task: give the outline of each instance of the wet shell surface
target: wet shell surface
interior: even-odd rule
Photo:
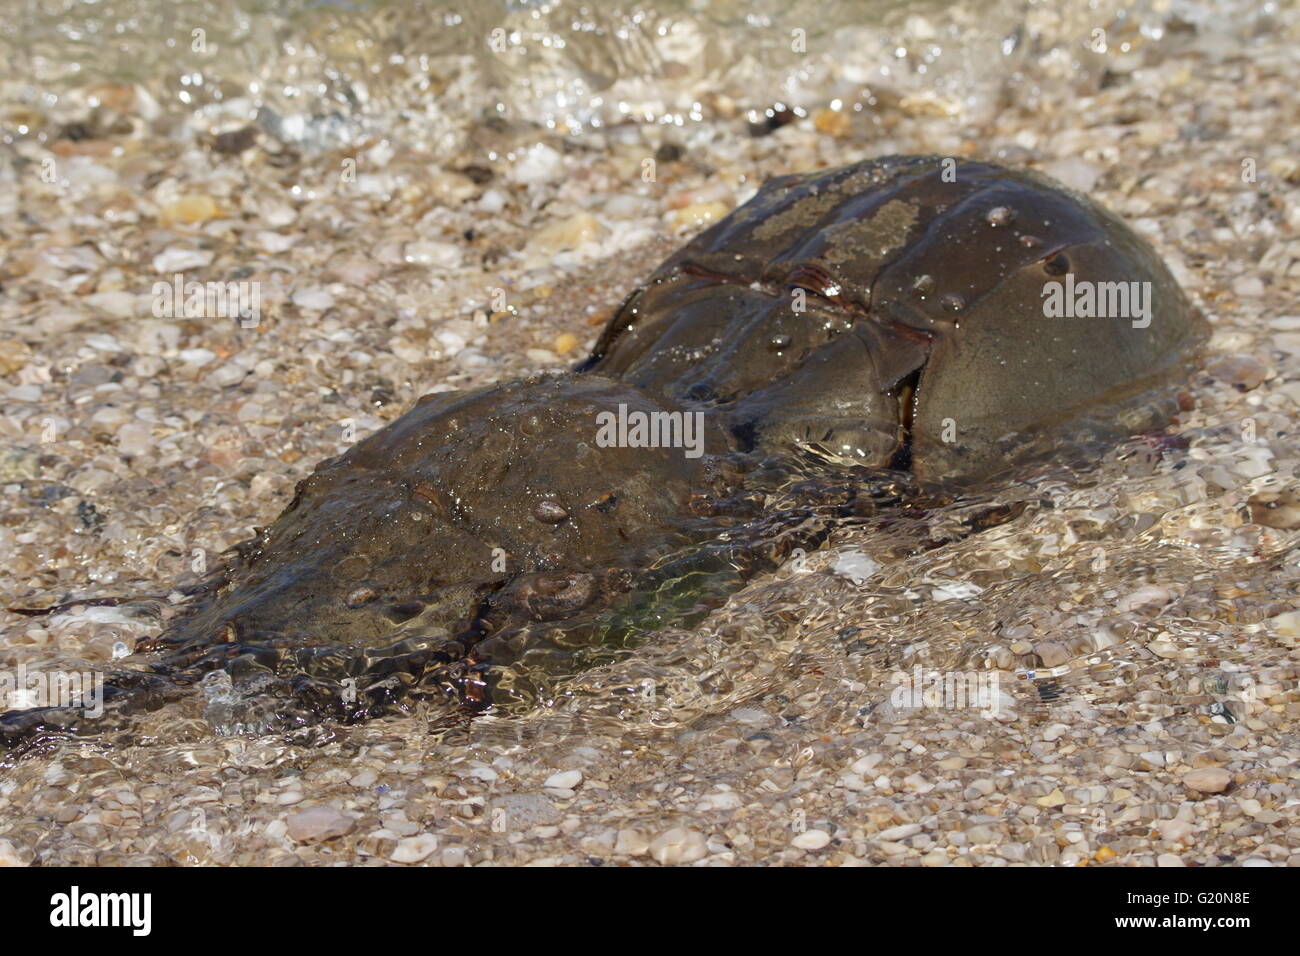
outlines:
[[[575,672],[663,627],[699,618],[748,577],[773,567],[796,548],[816,549],[838,522],[874,513],[923,488],[975,483],[1036,454],[1082,455],[1110,439],[1159,426],[1173,409],[1169,385],[1187,372],[1205,326],[1152,249],[1116,218],[1084,198],[1033,174],[945,158],[898,157],[769,181],[751,201],[688,243],[627,298],[587,360],[567,374],[426,397],[401,418],[315,469],[280,516],[207,583],[185,614],[108,678],[108,705],[121,715],[201,688],[216,727],[268,731],[329,718],[358,720],[419,696],[442,696],[473,709],[532,700],[533,673]],[[75,712],[48,710],[5,714],[0,729],[13,739],[76,726]]]

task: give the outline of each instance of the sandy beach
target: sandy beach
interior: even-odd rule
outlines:
[[[962,502],[897,528],[847,527],[805,560],[754,580],[695,629],[663,631],[633,655],[568,680],[531,713],[434,728],[423,711],[294,739],[213,734],[199,697],[148,715],[129,734],[74,740],[45,755],[0,765],[0,865],[494,865],[1283,866],[1300,864],[1300,441],[1300,11],[1293,5],[1157,3],[1129,14],[1016,4],[893,6],[827,30],[808,13],[660,10],[660,20],[583,23],[577,13],[499,13],[459,26],[386,4],[362,26],[338,11],[285,20],[279,40],[247,40],[259,69],[248,70],[215,18],[202,53],[179,17],[166,41],[141,35],[139,76],[121,72],[126,54],[57,49],[50,25],[30,24],[5,39],[26,57],[0,84],[0,491],[0,607],[75,606],[49,617],[0,614],[0,669],[95,669],[125,654],[179,611],[183,588],[282,510],[312,466],[397,418],[422,394],[499,382],[577,362],[628,290],[692,235],[750,198],[765,178],[902,152],[975,157],[1041,170],[1113,209],[1154,245],[1214,330],[1168,441],[1134,438],[1088,468],[1037,472],[988,494],[1025,509],[1008,523],[923,550],[963,518]],[[255,283],[256,318],[188,314],[153,288],[175,277]],[[932,673],[965,675],[993,693],[997,708],[929,706],[921,690]],[[100,596],[138,599],[119,606],[75,605]]]

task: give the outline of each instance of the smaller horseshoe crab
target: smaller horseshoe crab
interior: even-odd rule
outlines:
[[[315,469],[274,524],[243,545],[163,633],[140,649],[134,668],[110,672],[106,697],[110,715],[159,705],[204,686],[214,724],[258,731],[301,726],[326,717],[355,721],[432,695],[475,710],[534,701],[537,674],[573,673],[662,627],[698,619],[752,574],[774,567],[795,547],[816,548],[837,523],[868,516],[923,489],[975,484],[1037,453],[1085,455],[1117,437],[1157,427],[1175,410],[1168,386],[1187,374],[1205,326],[1153,250],[1113,215],[1035,174],[935,157],[895,157],[768,182],[751,201],[683,247],[626,299],[587,360],[570,374],[425,397],[405,416]],[[39,739],[84,722],[75,710],[51,708],[5,713],[0,730],[9,739]],[[1050,299],[1091,289],[1092,309],[1053,316]]]

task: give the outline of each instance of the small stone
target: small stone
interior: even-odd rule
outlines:
[[[922,828],[921,824],[912,823],[895,826],[880,832],[877,836],[878,839],[890,842],[897,842],[908,838],[921,832]]]
[[[570,333],[562,333],[555,338],[552,347],[552,351],[559,355],[565,355],[573,351],[579,346],[580,342],[577,336]]]
[[[533,510],[533,516],[539,521],[546,524],[557,524],[568,518],[568,512],[559,504],[550,500],[544,500],[537,503]]]
[[[22,341],[15,339],[2,339],[0,343],[0,375],[8,375],[21,369],[27,365],[33,356],[32,350]]]
[[[442,853],[441,858],[442,866],[449,867],[464,866],[467,858],[467,852],[465,848],[460,846],[452,846],[445,849]]]
[[[214,255],[211,251],[172,247],[156,255],[152,262],[155,271],[161,274],[170,274],[195,269],[202,269],[212,262]]]
[[[1247,503],[1249,507],[1252,521],[1257,524],[1281,530],[1295,530],[1300,527],[1300,491],[1293,488],[1282,491],[1262,491],[1251,496]]]
[[[544,252],[557,252],[575,249],[584,244],[600,238],[606,230],[591,213],[582,212],[568,218],[550,223],[533,235],[529,242],[529,246]]]
[[[356,820],[335,807],[326,805],[308,808],[290,815],[286,819],[287,831],[291,840],[300,843],[309,843],[320,842],[350,833],[356,826]]]
[[[570,770],[556,773],[547,778],[544,784],[544,788],[559,790],[574,790],[582,783],[583,775],[579,770]]]
[[[460,267],[462,260],[462,251],[460,247],[452,243],[422,240],[408,243],[403,248],[403,260],[408,263],[442,269],[454,269]]]
[[[837,138],[843,138],[849,134],[851,127],[849,117],[843,111],[824,108],[813,110],[812,117],[814,128],[819,132],[827,134]]]
[[[1209,767],[1190,771],[1182,777],[1182,781],[1189,789],[1205,793],[1219,793],[1227,789],[1231,782],[1231,776],[1226,770],[1216,767]]]
[[[1117,612],[1124,613],[1143,607],[1161,606],[1173,600],[1174,595],[1168,589],[1156,586],[1147,586],[1138,589],[1120,598],[1116,605]]]
[[[1155,825],[1164,840],[1171,842],[1187,842],[1187,838],[1197,831],[1197,827],[1193,824],[1183,820],[1175,818],[1176,819],[1157,821]]]
[[[138,316],[141,310],[137,306],[137,296],[124,290],[111,290],[93,294],[87,297],[85,301],[90,305],[116,318],[127,318]]]
[[[122,425],[117,431],[116,436],[119,451],[123,456],[134,458],[148,453],[155,446],[150,426],[145,422],[133,421]]]
[[[834,573],[851,581],[856,585],[862,585],[880,570],[881,565],[866,554],[856,550],[841,552],[832,569]]]
[[[613,853],[630,856],[638,856],[647,853],[650,847],[650,842],[640,830],[629,828],[619,829]]]
[[[169,226],[179,223],[192,224],[218,218],[223,214],[213,197],[201,194],[182,197],[162,207],[159,212],[159,218],[162,225]]]
[[[277,254],[285,252],[294,246],[297,241],[297,237],[267,230],[255,234],[253,238],[255,243],[264,251],[273,254]]]
[[[1039,657],[1044,667],[1053,668],[1065,665],[1071,658],[1071,654],[1067,647],[1059,642],[1051,641],[1043,641],[1034,645],[1034,651]]]
[[[1156,862],[1157,867],[1184,867],[1185,865],[1182,859],[1177,855],[1170,853],[1165,853],[1158,856]]]
[[[1288,611],[1277,615],[1271,619],[1279,635],[1291,638],[1300,638],[1300,612],[1294,611]]]
[[[438,847],[437,837],[427,832],[416,836],[405,838],[399,841],[390,858],[393,862],[408,864],[420,862],[430,856]]]
[[[549,797],[540,793],[520,793],[518,794],[504,794],[494,799],[490,817],[495,825],[508,832],[556,824],[561,820],[563,815]]]
[[[1268,365],[1256,358],[1244,355],[1229,355],[1218,360],[1207,368],[1207,374],[1215,380],[1232,386],[1241,391],[1253,390],[1273,376],[1274,370]]]
[[[830,843],[831,837],[826,831],[819,829],[810,829],[796,835],[791,841],[792,845],[800,849],[815,851],[823,848]]]
[[[372,587],[365,586],[355,589],[348,594],[345,599],[345,605],[350,608],[358,608],[368,603],[378,597],[378,592]]]
[[[706,841],[703,835],[696,831],[685,827],[674,827],[657,836],[649,845],[649,852],[656,861],[664,865],[673,865],[693,862],[703,858],[707,853]]]
[[[326,288],[318,286],[298,288],[292,295],[292,302],[299,307],[313,311],[324,311],[334,306],[334,297]]]
[[[4,839],[0,839],[0,867],[24,867],[28,866],[28,862],[19,852],[11,841]]]
[[[696,203],[677,210],[672,213],[670,220],[671,227],[675,229],[701,227],[723,218],[729,211],[728,204],[719,201]]]
[[[563,175],[564,169],[563,157],[558,151],[548,145],[539,143],[527,149],[511,171],[511,177],[517,182],[525,184],[539,184],[553,181]]]
[[[179,357],[184,364],[196,367],[200,367],[209,364],[217,358],[216,354],[212,350],[205,348],[192,348],[179,351]]]
[[[1046,808],[1052,808],[1060,806],[1066,803],[1066,799],[1060,789],[1056,788],[1052,792],[1045,796],[1039,798],[1035,801],[1037,805]]]
[[[1069,726],[1061,723],[1057,723],[1048,726],[1043,733],[1043,740],[1050,742],[1055,741],[1068,732]]]
[[[1102,168],[1089,161],[1074,157],[1068,157],[1046,163],[1042,167],[1042,172],[1061,182],[1068,187],[1084,194],[1090,193],[1103,172]]]
[[[721,791],[705,795],[696,806],[697,811],[704,812],[715,810],[732,810],[739,809],[743,804],[742,796],[734,791]]]

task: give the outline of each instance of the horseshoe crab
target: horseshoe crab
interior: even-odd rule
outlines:
[[[585,361],[569,374],[425,397],[405,416],[315,469],[274,524],[243,545],[161,635],[137,649],[138,667],[108,673],[105,704],[110,715],[158,705],[202,686],[218,728],[261,731],[298,726],[326,717],[357,720],[418,697],[443,696],[471,710],[533,699],[532,674],[575,671],[661,627],[697,619],[753,573],[776,566],[794,547],[815,548],[835,522],[867,515],[922,490],[975,484],[1044,452],[1086,455],[1114,438],[1160,426],[1175,409],[1167,387],[1188,372],[1205,327],[1153,250],[1111,213],[1039,176],[986,163],[897,156],[768,182],[752,200],[684,246],[626,299]],[[11,738],[55,734],[82,721],[74,709],[45,708],[0,716],[0,733]],[[1051,314],[1067,286],[1091,292],[1091,308]]]

